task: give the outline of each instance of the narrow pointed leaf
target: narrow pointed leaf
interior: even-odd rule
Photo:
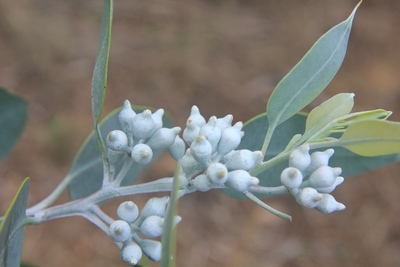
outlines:
[[[5,89],[0,87],[0,160],[6,156],[14,146],[18,140],[24,128],[27,116],[27,106],[24,100],[17,96],[12,94]]]
[[[356,11],[359,5],[358,4],[348,19],[334,27],[321,37],[294,68],[287,74],[277,86],[268,101],[267,110],[268,119],[273,130],[278,125],[297,113],[307,105],[321,93],[331,81],[339,69],[343,61],[346,51],[352,23]]]
[[[379,120],[370,120],[368,121],[361,121],[350,125],[339,140],[342,146],[357,154],[364,156],[376,156],[400,153],[400,123],[396,122],[383,121]]]

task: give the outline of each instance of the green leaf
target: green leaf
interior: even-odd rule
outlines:
[[[331,81],[339,69],[343,61],[346,51],[352,23],[356,11],[359,5],[358,4],[348,19],[334,27],[322,36],[313,46],[295,67],[287,74],[277,86],[273,92],[267,104],[267,115],[272,129],[294,115],[306,106],[322,92]]]
[[[27,116],[27,106],[24,100],[17,96],[12,94],[5,89],[0,87],[0,153],[0,160],[6,156],[14,146],[18,140],[20,136],[25,125],[26,120]]]
[[[343,168],[342,176],[346,177],[363,173],[377,169],[396,162],[400,160],[400,154],[371,157],[363,157],[341,147],[334,147],[335,153],[330,160],[330,166]],[[272,137],[271,144],[265,156],[266,161],[274,157],[284,150],[287,144],[292,138],[296,134],[304,132],[305,125],[307,117],[303,114],[297,114],[277,127]],[[268,128],[268,120],[265,113],[259,115],[245,123],[243,129],[245,133],[239,146],[238,149],[243,149],[258,150]],[[284,161],[274,166],[257,176],[260,180],[260,185],[272,187],[281,185],[280,178],[280,174],[284,168],[288,167],[288,162]],[[227,189],[222,190],[232,197],[239,199],[245,199],[243,194]],[[256,195],[260,197],[264,196]]]
[[[101,188],[103,180],[103,171],[102,160],[97,142],[97,138],[93,130],[76,155],[71,169],[69,175],[76,176],[69,185],[69,193],[72,200],[83,198],[95,192]],[[109,114],[100,124],[100,131],[102,136],[104,136],[104,142],[108,133],[113,130],[121,130],[118,120],[118,113],[121,109],[120,107]],[[131,183],[145,167],[134,163],[123,181],[122,185],[127,185]],[[172,122],[168,116],[164,115],[163,118],[163,127],[172,127]],[[139,113],[146,109],[145,107],[133,107],[136,112]],[[162,151],[155,151],[153,155],[153,161],[160,155]],[[116,170],[117,174],[122,165],[117,167]]]
[[[370,120],[366,121],[362,121],[351,124],[343,134],[339,141],[342,146],[357,154],[364,156],[376,156],[400,153],[400,123],[396,122],[383,121],[379,120]]]
[[[23,238],[26,222],[26,217],[25,213],[29,189],[30,182],[29,178],[26,178],[21,185],[18,191],[8,209],[0,225],[0,266],[15,267],[20,267],[20,256],[22,252],[22,248]]]

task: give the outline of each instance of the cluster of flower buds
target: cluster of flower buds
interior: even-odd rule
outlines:
[[[174,143],[176,136],[180,133],[181,129],[180,127],[175,127],[170,129],[161,127],[163,126],[162,118],[164,113],[164,109],[159,109],[153,113],[148,109],[147,109],[140,113],[136,114],[132,108],[130,102],[126,100],[118,116],[119,123],[122,130],[113,130],[107,135],[106,142],[108,149],[108,156],[111,164],[115,163],[127,153],[138,165],[147,165],[152,159],[153,155],[153,151],[168,148]]]
[[[307,208],[314,208],[323,213],[329,213],[345,209],[345,207],[342,203],[338,203],[333,196],[329,194],[339,185],[344,181],[344,178],[339,176],[342,171],[339,167],[333,168],[328,165],[330,157],[333,155],[334,151],[332,148],[322,152],[319,151],[309,154],[309,146],[306,144],[301,146],[292,152],[289,157],[289,167],[283,170],[280,178],[282,183],[286,188],[295,198],[298,203]]]
[[[243,122],[238,122],[232,126],[233,115],[228,115],[222,118],[217,118],[213,116],[206,122],[205,118],[201,115],[197,106],[193,106],[185,128],[183,132],[183,140],[177,135],[174,143],[169,149],[170,153],[174,159],[180,162],[182,167],[183,175],[188,182],[188,186],[200,191],[206,191],[212,188],[227,187],[240,192],[246,193],[250,186],[257,185],[260,181],[256,178],[251,176],[248,172],[258,162],[264,157],[261,151],[252,151],[244,149],[240,150],[235,150],[238,146],[244,133],[242,130]],[[185,142],[189,147],[185,152]]]
[[[117,210],[117,214],[120,219],[115,221],[109,226],[109,235],[114,241],[123,243],[121,250],[121,258],[125,263],[134,265],[138,263],[142,257],[143,253],[150,259],[154,261],[159,261],[161,258],[161,242],[149,239],[142,239],[136,234],[139,233],[148,238],[155,238],[161,236],[163,229],[166,207],[169,201],[169,196],[158,198],[151,198],[144,206],[140,214],[137,205],[131,201],[126,201],[120,204]],[[175,220],[175,225],[180,222],[181,217],[177,216],[173,219]]]

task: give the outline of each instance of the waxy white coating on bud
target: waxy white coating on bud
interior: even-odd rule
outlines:
[[[152,148],[154,150],[160,149],[164,149],[170,146],[174,143],[175,139],[175,138],[179,133],[181,131],[181,127],[175,127],[171,129],[166,128],[162,128],[156,131],[149,140],[146,144]]]
[[[161,242],[153,240],[149,240],[145,239],[146,240],[140,240],[139,244],[144,254],[151,260],[156,262],[161,260],[162,245]]]
[[[190,115],[187,121],[187,125],[188,123],[196,125],[200,127],[207,123],[206,122],[205,118],[201,115],[199,110],[197,106],[196,105],[192,106]]]
[[[200,135],[196,138],[197,139],[191,143],[190,150],[191,154],[196,161],[206,166],[208,166],[211,162],[212,147],[211,145],[204,136]]]
[[[166,206],[169,201],[169,196],[165,196],[163,197],[154,197],[148,200],[141,212],[140,217],[145,218],[149,216],[156,215],[162,217],[164,216]]]
[[[186,127],[183,132],[183,139],[186,143],[186,144],[190,146],[193,141],[198,137],[200,130],[201,127],[195,124],[191,121],[188,121],[186,125]]]
[[[244,133],[241,130],[243,126],[243,122],[238,122],[233,126],[225,129],[222,133],[221,138],[218,144],[217,150],[219,155],[223,156],[235,149],[237,148],[241,141],[241,139]]]
[[[158,237],[162,234],[163,228],[164,219],[159,216],[155,215],[151,215],[146,218],[142,223],[140,227],[140,232],[147,237],[152,238]]]
[[[137,244],[133,242],[129,242],[122,247],[121,254],[121,258],[124,262],[128,264],[135,265],[139,262],[142,257],[142,250]]]
[[[132,158],[134,162],[138,163],[140,165],[144,165],[148,164],[152,160],[153,154],[153,152],[151,148],[146,144],[138,144],[132,149],[131,154],[131,158]]]
[[[218,118],[217,121],[217,127],[219,127],[221,131],[221,132],[227,128],[232,126],[233,116],[234,115],[229,114],[222,118]]]
[[[148,108],[141,113],[137,114],[133,119],[133,135],[136,140],[148,139],[151,135],[153,132],[153,130],[156,125],[152,117],[152,113]]]
[[[313,188],[309,187],[308,187],[301,189],[301,190],[295,197],[297,202],[301,205],[308,208],[315,208],[322,199],[323,198],[322,194],[318,193],[318,191]]]
[[[228,178],[228,170],[225,165],[224,165],[220,163],[213,163],[208,166],[206,173],[207,178],[212,184],[221,185],[225,183]]]
[[[334,149],[327,149],[326,151],[320,152],[322,151],[317,151],[311,154],[311,160],[310,164],[306,170],[304,171],[304,175],[308,175],[312,173],[320,167],[323,166],[328,166],[329,160],[334,153]]]
[[[129,151],[128,148],[128,139],[126,135],[123,131],[119,130],[113,130],[107,135],[106,142],[108,148],[115,151],[125,151],[125,152]]]
[[[336,177],[341,174],[341,168],[337,167],[338,168],[334,168],[327,166],[321,166],[310,175],[309,182],[310,186],[316,188],[321,188],[328,187],[332,186],[335,182],[336,181]]]
[[[199,135],[203,135],[210,143],[212,147],[212,154],[216,151],[218,143],[221,137],[221,131],[219,127],[217,127],[217,118],[213,115],[206,124],[202,126],[200,130]]]
[[[309,154],[309,146],[310,145],[306,144],[299,147],[292,152],[291,153],[289,157],[289,167],[293,167],[297,169],[301,172],[302,172],[307,169],[307,168],[310,164],[311,160],[311,158]]]
[[[177,135],[173,143],[168,149],[171,156],[174,160],[178,162],[181,160],[185,153],[185,144],[183,140]]]
[[[109,149],[107,151],[107,157],[109,162],[111,166],[115,166],[119,161],[121,161],[124,156],[128,154],[127,153],[123,151],[116,151]]]
[[[336,211],[344,210],[347,207],[341,203],[337,202],[333,196],[329,194],[324,194],[326,193],[322,194],[322,199],[315,208],[319,211],[326,214]]]
[[[156,111],[151,115],[153,120],[155,124],[153,128],[152,134],[156,132],[158,130],[162,128],[163,124],[162,118],[163,118],[164,113],[164,109],[159,109]]]
[[[131,230],[130,225],[125,221],[121,220],[117,220],[112,223],[111,224],[109,228],[109,236],[116,242],[124,242],[128,240],[131,236]]]
[[[333,192],[336,187],[342,183],[343,183],[344,179],[343,177],[338,176],[335,181],[331,186],[327,187],[320,187],[322,188],[315,187],[316,190],[321,193],[329,193]]]
[[[202,192],[205,192],[209,190],[213,187],[213,184],[210,182],[205,174],[200,174],[202,175],[198,175],[195,179],[194,178],[191,182],[194,187],[198,190]]]
[[[133,110],[129,101],[130,100],[125,100],[122,108],[118,115],[118,120],[121,128],[128,136],[133,134],[132,129],[133,131],[133,119],[136,115],[136,114]]]
[[[131,201],[125,201],[118,206],[117,210],[117,214],[120,219],[130,223],[134,222],[138,217],[139,212],[138,209],[137,205],[133,202]]]
[[[289,190],[294,188],[298,188],[301,184],[303,180],[303,177],[301,172],[297,169],[293,167],[288,167],[282,171],[280,178],[283,185]]]
[[[260,151],[252,151],[245,149],[240,149],[242,150],[235,151],[230,158],[226,164],[225,164],[229,171],[234,170],[240,169],[248,171],[249,170],[254,167],[257,162],[263,158],[263,153]]]
[[[196,169],[199,164],[194,158],[191,153],[190,149],[187,149],[185,155],[182,157],[181,161],[181,165],[184,172],[187,176],[187,178],[191,178],[190,177]]]
[[[250,186],[258,185],[259,181],[259,179],[255,177],[252,177],[247,171],[241,170],[236,170],[228,173],[228,178],[225,184],[227,187],[239,192],[246,193],[248,192]]]

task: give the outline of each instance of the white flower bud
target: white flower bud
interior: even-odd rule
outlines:
[[[250,186],[258,185],[259,181],[259,179],[255,177],[252,177],[247,171],[241,170],[236,170],[228,173],[228,178],[225,184],[227,187],[235,190],[239,192],[246,193],[248,192]]]
[[[169,200],[169,196],[159,197],[154,197],[148,200],[141,212],[140,217],[145,218],[149,216],[155,215],[158,216],[163,217],[165,212],[166,206],[168,204]]]
[[[343,183],[344,179],[343,177],[338,176],[335,181],[331,186],[327,187],[320,187],[322,188],[315,187],[316,190],[321,193],[329,193],[333,192],[336,187],[342,183]]]
[[[148,145],[144,144],[138,144],[134,146],[131,153],[131,156],[134,162],[138,163],[140,165],[145,165],[149,163],[152,159],[153,155],[153,151],[152,150]]]
[[[152,112],[148,109],[146,110],[145,110],[141,113],[137,114],[133,119],[133,135],[136,140],[148,139],[151,135],[153,132],[155,126],[156,128],[156,124],[154,121],[152,117]]]
[[[288,167],[282,171],[280,178],[283,185],[289,190],[294,188],[298,188],[301,184],[303,180],[303,177],[301,172],[297,169],[292,167]]]
[[[199,164],[194,158],[191,153],[190,149],[187,149],[185,154],[182,158],[181,161],[181,165],[184,172],[187,176],[188,177],[190,177],[199,165]]]
[[[186,144],[190,146],[193,141],[198,137],[200,130],[200,126],[199,126],[195,124],[191,121],[188,121],[186,125],[186,127],[183,132],[183,138],[186,143]]]
[[[221,185],[225,183],[228,178],[228,171],[224,164],[218,163],[213,163],[207,168],[206,175],[208,179],[212,184]]]
[[[196,189],[202,192],[205,192],[209,190],[213,187],[213,185],[208,179],[206,175],[202,174],[200,175],[199,175],[194,179],[191,182]]]
[[[139,244],[144,254],[151,260],[156,262],[161,260],[162,245],[161,242],[153,240],[140,240]]]
[[[120,219],[130,223],[134,222],[138,217],[139,212],[138,209],[137,205],[134,202],[130,201],[125,201],[119,205],[117,210],[117,214]]]
[[[252,151],[245,149],[240,149],[242,150],[235,151],[231,157],[226,164],[225,164],[229,171],[233,170],[242,169],[247,171],[254,167],[257,162],[263,158],[263,153],[260,151]]]
[[[201,135],[200,135],[196,138],[197,139],[191,143],[190,150],[191,154],[196,161],[206,166],[208,166],[211,162],[211,158],[212,148],[211,144],[207,141],[205,137]]]
[[[326,149],[328,150],[322,152],[318,151],[315,152],[311,154],[311,160],[310,164],[306,170],[304,171],[304,175],[308,175],[312,173],[320,167],[323,166],[328,166],[329,160],[334,153],[334,149]]]
[[[311,160],[311,158],[309,154],[309,146],[310,145],[306,144],[299,147],[292,152],[291,153],[289,157],[289,167],[293,167],[297,169],[301,172],[302,172],[307,169],[307,168],[310,164]]]
[[[190,115],[187,121],[187,123],[190,123],[196,125],[200,127],[207,123],[206,122],[205,118],[201,115],[199,110],[197,106],[193,105],[195,106],[192,106]]]
[[[217,127],[219,127],[221,131],[221,132],[227,128],[232,126],[233,116],[230,114],[229,114],[222,118],[218,118],[217,121]]]
[[[309,183],[311,187],[318,188],[330,187],[331,186],[335,183],[336,179],[337,176],[341,174],[341,168],[337,167],[338,168],[334,168],[327,166],[321,166],[310,175],[309,179]]]
[[[223,156],[220,160],[220,161],[222,164],[226,164],[237,151],[236,150],[232,150],[232,151]]]
[[[109,236],[116,242],[124,242],[128,240],[131,236],[131,230],[130,225],[125,221],[121,220],[117,220],[112,223],[111,224],[109,228]]]
[[[128,136],[132,136],[133,134],[133,119],[136,115],[136,114],[133,110],[129,101],[130,100],[125,100],[123,107],[119,113],[118,116],[118,120],[121,128]]]
[[[212,154],[216,151],[218,143],[221,137],[221,131],[219,127],[217,127],[217,118],[213,115],[206,124],[202,126],[200,130],[199,135],[203,135],[209,141],[212,146]]]
[[[135,265],[139,262],[142,257],[142,250],[137,244],[133,242],[129,242],[122,247],[121,253],[121,257],[124,262],[128,264]]]
[[[140,232],[147,237],[152,238],[158,237],[162,234],[163,228],[164,219],[159,216],[155,215],[150,215],[152,216],[147,217],[142,223],[140,227]]]
[[[177,135],[173,143],[168,149],[171,156],[174,160],[178,162],[181,160],[185,153],[185,144],[183,140]]]
[[[149,140],[146,144],[152,148],[154,150],[160,149],[164,149],[172,145],[175,140],[175,138],[179,133],[182,129],[179,127],[175,127],[171,129],[166,128],[162,128],[156,131]]]
[[[218,144],[217,150],[219,155],[222,156],[237,148],[241,141],[241,139],[244,133],[241,130],[243,126],[243,122],[238,122],[233,126],[225,129],[222,133],[221,138]]]
[[[158,130],[162,128],[163,124],[162,118],[163,118],[164,113],[164,109],[158,109],[158,110],[154,112],[151,116],[155,124],[153,128],[152,134],[153,134]]]
[[[123,159],[123,157],[127,155],[127,153],[123,151],[116,151],[109,149],[107,151],[107,157],[110,164],[114,169],[115,165]]]
[[[318,191],[313,188],[309,187],[308,187],[301,189],[301,190],[295,197],[297,202],[301,205],[308,208],[315,208],[322,199],[322,194],[318,193]]]
[[[347,207],[341,203],[337,202],[333,196],[332,195],[323,193],[322,196],[323,196],[322,199],[315,208],[319,211],[325,214],[334,212],[335,211],[340,211],[345,209]]]
[[[128,153],[129,153],[128,142],[127,136],[126,135],[123,131],[119,130],[113,130],[107,135],[106,142],[108,148],[115,151],[124,151]]]

